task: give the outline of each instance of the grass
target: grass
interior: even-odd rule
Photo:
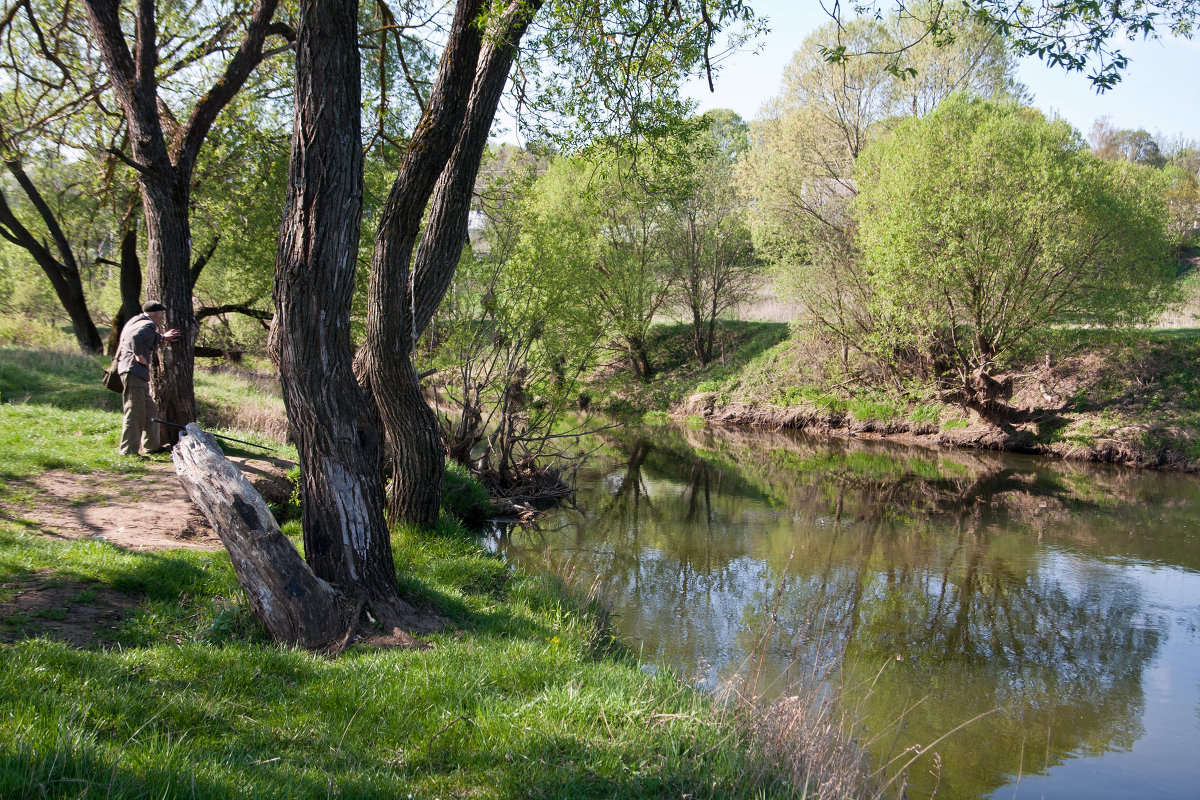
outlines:
[[[736,787],[743,760],[700,697],[664,673],[647,674],[623,652],[600,646],[593,617],[554,579],[517,574],[452,526],[438,533],[398,532],[393,546],[408,589],[453,617],[456,628],[432,637],[430,650],[353,651],[335,662],[265,642],[253,627],[239,623],[238,589],[223,555],[125,553],[99,542],[61,545],[9,530],[0,535],[0,566],[6,578],[48,571],[142,595],[138,608],[109,650],[82,650],[44,638],[0,647],[0,697],[6,697],[0,725],[0,796],[145,797],[312,797],[332,791],[346,797],[413,796],[562,797],[756,796]]]
[[[756,424],[801,425],[842,429],[939,434],[950,443],[1007,442],[1014,448],[1149,466],[1200,470],[1200,328],[1122,329],[1058,328],[1021,351],[1008,353],[1001,372],[1016,376],[1012,406],[1030,412],[995,436],[975,412],[941,399],[932,381],[910,380],[902,386],[872,364],[842,365],[840,355],[799,329],[790,331],[778,324],[726,322],[721,330],[729,346],[724,363],[702,368],[690,361],[685,326],[655,326],[650,337],[652,359],[661,369],[647,384],[638,383],[623,365],[604,373],[590,389],[606,399],[599,404],[610,412],[641,415],[644,422],[696,414],[696,394],[704,393],[704,412]]]
[[[694,394],[715,391],[759,355],[787,337],[787,325],[782,323],[750,322],[724,320],[717,327],[714,359],[707,366],[700,366],[691,354],[690,324],[660,324],[651,328],[647,346],[655,374],[648,383],[635,379],[625,364],[592,379],[587,387],[595,408],[619,415],[643,415],[649,412],[665,412]]]
[[[0,630],[11,643],[0,645],[0,797],[144,798],[471,797],[506,798],[757,798],[798,796],[798,782],[776,748],[757,747],[752,717],[731,712],[663,670],[646,671],[608,632],[604,607],[594,596],[571,589],[571,573],[535,575],[514,570],[448,516],[435,531],[397,529],[392,542],[399,580],[407,595],[452,621],[424,650],[352,648],[335,661],[273,644],[254,620],[224,553],[124,551],[102,541],[46,539],[13,515],[0,516],[0,585],[64,587],[61,601],[33,614],[6,614]],[[115,457],[118,415],[97,380],[99,359],[8,348],[0,350],[0,443],[5,453],[0,503],[37,502],[18,495],[24,479],[47,469],[138,471],[141,463]],[[35,620],[69,623],[83,608],[124,597],[118,621],[89,647],[74,646],[47,634],[25,639],[20,631]],[[16,589],[3,589],[0,603],[12,602]]]

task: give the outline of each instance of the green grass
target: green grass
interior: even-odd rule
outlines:
[[[67,588],[65,604],[34,613],[5,615],[3,630],[18,641],[0,645],[0,798],[141,798],[476,797],[499,798],[754,798],[790,795],[773,770],[756,763],[739,730],[703,696],[662,670],[646,671],[607,631],[602,605],[577,596],[558,577],[517,572],[447,516],[435,531],[397,530],[392,539],[398,578],[406,595],[451,621],[423,650],[374,650],[355,645],[335,661],[273,644],[252,616],[225,553],[125,551],[99,540],[50,540],[8,514],[0,520],[0,582],[16,586],[56,584]],[[0,442],[5,454],[0,501],[37,502],[14,494],[21,480],[46,469],[137,471],[140,467],[115,456],[118,415],[95,390],[98,360],[49,356],[0,350]],[[74,647],[49,636],[21,639],[22,626],[48,621],[70,623],[76,603],[101,604],[114,591],[129,601],[120,621],[91,647]],[[294,520],[284,532],[298,534]]]
[[[642,383],[625,367],[589,384],[588,391],[593,397],[594,407],[616,415],[641,415],[647,412],[666,412],[674,405],[697,393],[717,391],[733,377],[741,373],[746,365],[787,337],[787,325],[782,323],[722,321],[717,328],[714,360],[702,367],[691,354],[690,325],[676,324],[659,324],[651,328],[647,346],[655,373],[650,382]]]
[[[740,756],[701,698],[665,673],[648,674],[598,631],[595,616],[556,580],[517,573],[450,524],[436,533],[398,532],[393,545],[406,590],[453,618],[453,629],[431,637],[432,648],[420,651],[355,649],[334,661],[267,643],[251,624],[249,636],[231,571],[223,554],[134,554],[97,542],[65,544],[41,540],[10,528],[0,530],[0,569],[6,580],[36,574],[91,581],[142,597],[110,649],[78,649],[44,638],[0,647],[0,797],[316,797],[330,790],[347,797],[407,796],[562,797],[757,796],[739,781]]]

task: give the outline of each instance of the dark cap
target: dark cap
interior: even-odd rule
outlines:
[[[141,310],[145,313],[149,313],[161,311],[166,311],[166,307],[161,303],[157,301],[150,300],[142,304]]]

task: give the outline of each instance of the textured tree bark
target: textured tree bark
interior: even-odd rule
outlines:
[[[433,525],[439,514],[443,464],[439,428],[436,417],[423,399],[410,355],[415,337],[410,290],[410,263],[423,215],[437,180],[451,154],[465,115],[483,38],[476,22],[483,4],[481,0],[459,1],[426,108],[409,144],[383,210],[375,243],[369,287],[366,337],[357,371],[377,410],[386,435],[385,445],[391,479],[387,499],[388,521]]]
[[[487,138],[519,41],[542,2],[511,3],[487,33],[485,44],[472,25],[459,31],[461,37],[444,53],[433,95],[439,99],[427,107],[428,127],[421,130],[445,132],[445,143],[436,149],[414,139],[385,209],[373,260],[365,371],[385,430],[390,477],[387,506],[389,520],[429,525],[437,521],[444,465],[444,452],[437,418],[424,400],[410,354],[451,283],[465,240],[473,186]],[[433,197],[430,213],[410,274],[409,263],[424,209],[432,191]],[[462,2],[456,12],[456,25],[474,20],[476,2]]]
[[[146,224],[147,252],[146,297],[164,303],[168,327],[179,329],[183,335],[177,342],[163,344],[152,362],[151,383],[160,415],[165,420],[183,425],[196,419],[196,408],[194,390],[194,343],[200,328],[193,315],[190,273],[190,177],[181,176],[180,170],[164,166],[161,177],[153,181],[143,179],[143,202]],[[166,428],[163,432],[164,443],[172,443],[178,437],[178,429]]]
[[[119,344],[119,337],[121,329],[128,320],[140,313],[142,282],[142,274],[137,245],[137,221],[132,211],[126,221],[120,248],[120,279],[121,305],[114,317],[110,330],[107,349],[110,356],[115,355]]]
[[[354,607],[346,598],[337,594],[329,584],[315,575],[288,538],[284,536],[262,498],[236,466],[224,456],[216,441],[192,422],[172,450],[172,458],[182,485],[226,546],[239,582],[269,634],[278,641],[313,650],[336,650],[348,640],[347,631],[352,631]]]
[[[263,45],[278,0],[259,0],[251,12],[242,41],[211,89],[200,98],[184,123],[176,127],[168,141],[161,116],[157,81],[158,51],[155,0],[136,0],[133,48],[126,41],[119,0],[84,0],[90,27],[98,45],[114,94],[121,105],[129,134],[132,162],[138,177],[146,223],[147,250],[146,293],[166,306],[168,324],[182,332],[180,339],[161,348],[150,382],[162,417],[184,424],[195,419],[193,349],[198,330],[191,303],[190,183],[201,146],[219,113],[241,88],[262,57]],[[166,441],[173,441],[178,432],[171,428]]]
[[[291,430],[301,459],[305,555],[317,576],[368,604],[377,618],[392,628],[420,627],[421,615],[400,597],[384,517],[379,431],[374,414],[353,374],[349,319],[360,225],[363,169],[360,137],[359,60],[357,49],[357,0],[306,0],[301,3],[296,52],[295,118],[288,191],[276,263],[274,340]]]

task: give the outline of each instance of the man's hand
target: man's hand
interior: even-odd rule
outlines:
[[[173,342],[177,340],[181,337],[181,332],[177,329],[172,329],[163,334],[163,339],[169,342]]]

